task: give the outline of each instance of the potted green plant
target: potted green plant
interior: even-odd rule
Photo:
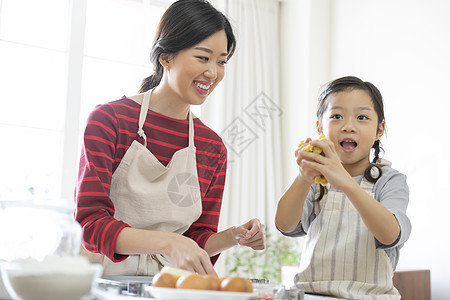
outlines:
[[[249,278],[265,279],[269,279],[271,284],[281,284],[281,270],[283,266],[298,266],[300,261],[301,251],[300,247],[298,243],[298,239],[289,238],[276,233],[274,234],[266,230],[266,246],[265,250],[259,251],[255,251],[247,247],[236,247],[228,252],[225,260],[229,276],[241,276]]]

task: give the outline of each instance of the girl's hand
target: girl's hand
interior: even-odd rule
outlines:
[[[310,168],[315,170],[319,173],[322,174],[335,189],[342,190],[350,183],[353,182],[353,178],[351,176],[343,166],[337,153],[334,145],[330,140],[326,139],[320,140],[315,140],[311,142],[311,145],[321,148],[325,156],[309,152],[304,152],[306,153],[302,155],[307,158],[303,161],[304,168]]]
[[[302,151],[302,149],[310,144],[312,140],[309,137],[295,152],[296,159],[297,163],[299,166],[299,174],[302,180],[304,180],[310,184],[310,185],[314,183],[314,177],[321,174],[316,170],[310,167],[306,164],[303,162],[310,160],[314,158],[313,156],[308,156],[308,152]]]
[[[240,245],[247,246],[255,250],[261,250],[265,249],[265,225],[260,222],[260,220],[255,218],[240,226],[236,227],[232,229],[234,237]]]
[[[169,255],[172,259],[176,267],[201,274],[208,274],[217,275],[213,267],[208,254],[205,250],[201,249],[196,242],[191,239],[179,234],[173,233],[172,232],[170,240],[170,246]]]

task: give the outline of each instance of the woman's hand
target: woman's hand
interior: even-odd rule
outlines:
[[[119,233],[115,248],[116,253],[125,255],[140,254],[163,254],[171,257],[176,267],[201,274],[212,274],[216,275],[207,252],[199,247],[197,243],[191,239],[182,235],[175,233],[149,230],[126,227]]]
[[[241,245],[250,247],[255,250],[261,250],[265,249],[265,226],[257,219],[253,219],[242,225],[237,227],[234,226],[227,229],[211,235],[205,243],[205,249],[210,256],[216,255],[226,250],[239,244]]]
[[[232,228],[233,235],[234,237],[240,245],[247,246],[255,250],[261,250],[265,249],[265,242],[266,238],[265,229],[265,225],[260,222],[260,220],[255,218],[240,226]]]
[[[168,254],[172,259],[176,267],[201,274],[208,274],[217,275],[213,267],[208,254],[205,250],[201,249],[196,242],[191,239],[179,234],[171,233]]]

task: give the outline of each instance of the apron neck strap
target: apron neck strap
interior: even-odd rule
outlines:
[[[192,113],[189,109],[188,115],[189,123],[189,146],[190,148],[194,148],[195,147],[194,142],[194,125]]]
[[[144,124],[147,116],[149,104],[150,102],[150,97],[153,91],[153,89],[152,89],[148,91],[144,94],[143,102],[142,100],[138,126],[139,125],[138,129],[138,133],[140,137],[144,139],[144,146],[147,147],[147,140],[143,127]]]
[[[138,125],[139,125],[138,129],[138,133],[140,137],[144,139],[144,146],[147,147],[147,139],[144,131],[143,128],[147,115],[150,102],[150,98],[152,93],[154,89],[151,89],[144,94],[143,101],[142,101]],[[194,125],[192,113],[189,109],[188,115],[189,125],[189,146],[190,148],[195,147],[194,144]]]

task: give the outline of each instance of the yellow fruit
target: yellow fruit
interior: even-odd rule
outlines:
[[[322,149],[318,147],[317,147],[310,144],[300,149],[303,151],[309,152],[313,152],[319,154],[324,155]],[[315,182],[323,186],[326,186],[328,183],[327,179],[322,175],[319,175],[314,177]],[[325,136],[322,132],[318,139],[319,140],[321,140],[325,138]],[[305,142],[303,141],[301,141],[298,147],[302,146]]]

